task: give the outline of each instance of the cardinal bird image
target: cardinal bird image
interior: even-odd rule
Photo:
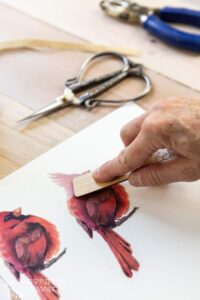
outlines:
[[[75,217],[79,225],[86,231],[91,239],[93,236],[93,231],[98,232],[106,242],[116,258],[126,276],[132,277],[133,271],[137,271],[139,267],[139,264],[132,254],[131,245],[126,240],[113,230],[116,227],[123,223],[135,212],[137,208],[134,208],[128,215],[124,215],[128,212],[129,206],[129,202],[128,195],[123,186],[117,184],[99,191],[78,198],[74,196],[72,182],[73,178],[77,176],[77,174],[68,175],[62,174],[51,174],[50,176],[53,180],[55,182],[64,188],[67,194],[68,200],[67,202],[70,213]]]
[[[20,278],[20,273],[28,277],[36,289],[41,300],[56,300],[60,298],[58,290],[51,281],[40,272],[53,264],[64,254],[65,250],[57,257],[52,258],[58,251],[60,246],[59,235],[55,226],[44,219],[33,215],[25,215],[21,214],[21,208],[15,209],[17,210],[0,212],[0,254],[9,269],[18,281]]]

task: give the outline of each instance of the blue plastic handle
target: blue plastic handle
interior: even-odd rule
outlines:
[[[200,53],[200,35],[196,34],[188,33],[174,28],[166,23],[170,21],[187,24],[194,25],[199,27],[199,12],[197,12],[197,17],[192,14],[190,18],[184,14],[181,13],[182,9],[176,9],[176,14],[175,9],[169,8],[165,8],[160,11],[160,18],[156,15],[150,15],[143,23],[143,27],[152,34],[167,43],[180,48],[193,51]],[[168,12],[173,10],[174,12],[173,14]],[[160,19],[161,18],[167,22],[165,22]],[[187,12],[188,14],[188,9]],[[194,11],[189,11],[192,12]],[[178,13],[178,18],[177,16]]]
[[[165,7],[159,10],[159,16],[163,21],[168,22],[178,23],[190,25],[200,28],[200,11],[193,10],[181,8]]]

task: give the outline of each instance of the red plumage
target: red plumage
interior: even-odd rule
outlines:
[[[56,300],[60,299],[58,289],[40,272],[43,270],[53,264],[64,252],[56,258],[50,259],[58,252],[60,245],[59,236],[56,227],[45,219],[31,215],[21,215],[21,209],[18,209],[11,212],[8,211],[4,212],[0,212],[0,254],[8,267],[18,281],[21,273],[27,276],[35,287],[41,299],[42,300]]]
[[[67,202],[70,213],[75,217],[77,221],[92,239],[93,235],[93,231],[97,231],[107,243],[118,261],[123,271],[128,277],[132,277],[133,270],[137,271],[139,267],[139,264],[132,254],[131,245],[112,229],[120,225],[130,217],[135,212],[136,208],[127,215],[124,215],[128,212],[129,206],[129,202],[128,195],[123,186],[117,184],[99,191],[78,198],[74,196],[72,184],[72,179],[78,175],[74,174],[70,175],[60,174],[52,174],[51,177],[56,183],[64,187],[68,196],[68,200]]]

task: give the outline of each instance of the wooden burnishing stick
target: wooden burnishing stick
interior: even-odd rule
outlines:
[[[121,182],[128,180],[130,174],[129,173],[124,175],[125,176],[120,177],[108,182],[101,183],[97,183],[94,179],[92,175],[92,172],[87,172],[73,179],[73,187],[75,196],[79,197],[102,189]],[[144,165],[146,165],[154,163],[158,163],[169,160],[174,158],[177,154],[173,152],[166,149],[162,149],[164,150],[159,150],[152,155],[152,157],[145,162]]]

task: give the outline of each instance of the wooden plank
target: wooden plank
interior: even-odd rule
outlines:
[[[168,77],[195,89],[200,90],[200,78],[199,74],[200,64],[200,60],[199,55],[185,51],[178,50],[168,46],[154,38],[138,26],[132,26],[129,24],[122,23],[106,16],[102,13],[99,7],[99,0],[78,0],[74,1],[58,0],[56,1],[50,0],[47,5],[46,1],[42,0],[29,1],[23,0],[1,0],[0,2],[7,4],[61,29],[71,33],[83,39],[98,43],[105,43],[113,45],[124,45],[142,50],[142,57],[137,59],[148,67]],[[150,5],[153,7],[161,7],[165,5],[191,7],[189,8],[199,9],[199,3],[196,1],[192,3],[188,0],[152,0],[150,4],[148,0],[139,0],[138,2],[145,5]]]
[[[12,161],[11,158],[7,159],[8,158],[3,157],[3,155],[0,155],[0,166],[1,164],[0,171],[0,179],[6,177],[4,176],[8,175],[16,170],[21,166],[17,164],[18,163]]]
[[[22,105],[12,100],[7,97],[0,95],[0,105],[1,109],[0,120],[0,159],[1,169],[0,176],[3,177],[19,167],[22,166],[39,155],[45,152],[50,148],[56,145],[60,142],[73,135],[73,132],[46,118],[41,119],[34,123],[31,123],[27,126],[21,125],[17,125],[16,121],[24,115],[24,113],[29,114],[30,110]]]
[[[74,133],[68,129],[61,126],[55,122],[50,120],[45,117],[38,119],[36,122],[17,124],[17,121],[25,114],[27,115],[31,113],[31,110],[16,102],[0,94],[0,101],[1,111],[0,120],[0,124],[5,125],[9,128],[17,131],[29,137],[33,138],[47,147],[51,147],[66,138],[71,137]]]

